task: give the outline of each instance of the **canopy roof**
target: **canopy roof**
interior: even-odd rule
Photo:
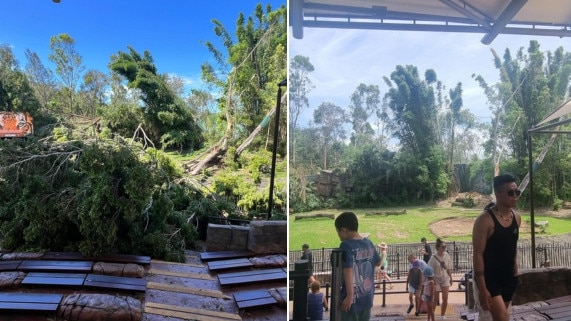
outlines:
[[[554,127],[571,122],[571,118],[567,115],[571,114],[571,99],[565,102],[555,109],[551,114],[547,115],[544,119],[537,123],[534,127],[529,130],[531,132],[543,132]],[[561,132],[567,132],[565,131],[558,131]]]
[[[483,33],[482,43],[490,44],[498,34],[571,37],[571,1],[551,0],[289,0],[290,23],[294,38],[303,39],[303,28],[311,27],[326,28],[367,29],[390,30],[427,31],[452,32]]]

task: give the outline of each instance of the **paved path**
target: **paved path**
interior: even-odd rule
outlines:
[[[408,294],[403,293],[401,294],[390,294],[386,296],[385,307],[382,306],[382,295],[375,295],[374,304],[371,315],[373,317],[379,317],[389,315],[405,315],[408,320],[426,320],[426,314],[422,314],[417,317],[414,315],[414,311],[407,315],[406,312],[409,304],[408,298]],[[453,292],[449,294],[449,304],[446,315],[446,321],[461,321],[460,313],[468,308],[465,305],[465,292]],[[436,306],[436,320],[440,320],[440,307]],[[289,315],[291,321],[293,305],[290,300],[289,309]],[[327,310],[324,314],[324,320],[329,320],[329,313]],[[395,288],[391,291],[396,291],[398,286],[404,288],[404,284],[395,284]]]

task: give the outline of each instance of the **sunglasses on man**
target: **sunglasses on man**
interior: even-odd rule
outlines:
[[[506,191],[508,196],[513,197],[514,195],[518,197],[521,195],[521,190],[517,189],[512,189],[507,191]]]

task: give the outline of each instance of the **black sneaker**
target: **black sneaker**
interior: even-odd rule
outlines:
[[[411,306],[410,304],[407,310],[407,314],[409,314],[412,310],[414,306],[412,303]]]
[[[420,312],[418,311],[416,311],[415,314],[415,316],[419,316]]]

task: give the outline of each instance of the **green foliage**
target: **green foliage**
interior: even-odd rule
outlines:
[[[224,163],[226,167],[232,170],[238,170],[240,166],[240,165],[236,160],[237,156],[236,155],[236,147],[232,146],[230,147],[229,147],[226,153],[227,157],[225,159]]]
[[[271,168],[272,153],[268,151],[262,150],[255,153],[246,153],[242,154],[243,161],[247,164],[246,168],[253,178],[255,183],[258,184],[261,182],[261,179],[264,174],[266,175],[270,174]]]
[[[39,102],[36,98],[25,74],[18,69],[19,65],[15,58],[10,46],[6,44],[0,44],[0,105],[2,111],[17,111],[28,112],[33,116],[35,116],[39,106]]]
[[[63,142],[67,141],[71,139],[71,130],[63,126],[59,126],[59,127],[54,128],[53,133],[54,139],[59,142]]]
[[[202,79],[217,89],[222,98],[217,101],[221,117],[226,123],[226,130],[224,134],[233,142],[238,138],[245,137],[255,129],[263,120],[267,112],[271,110],[275,104],[277,85],[287,77],[287,11],[285,5],[273,11],[270,5],[264,8],[259,3],[250,17],[240,13],[236,21],[236,29],[234,37],[228,31],[222,23],[216,19],[212,20],[214,27],[214,32],[225,48],[217,48],[209,40],[205,44],[216,62],[214,66],[209,63],[202,65]],[[286,110],[282,110],[280,128],[287,128]],[[253,147],[261,146],[263,142],[262,137],[255,137],[252,143]],[[285,139],[280,141],[279,149],[284,151],[287,143]]]
[[[141,92],[140,98],[145,103],[144,116],[148,130],[148,134],[153,142],[160,142],[163,148],[173,147],[199,149],[204,141],[200,128],[196,123],[190,111],[185,105],[182,99],[175,94],[162,76],[158,74],[150,53],[146,50],[142,56],[129,46],[129,53],[119,51],[117,56],[112,57],[110,67],[112,71],[123,76],[128,82],[128,88],[138,88]]]
[[[132,137],[139,125],[144,123],[144,117],[142,108],[134,104],[121,103],[107,107],[101,107],[98,109],[98,113],[102,118],[103,125],[111,131],[114,135],[118,135],[124,137]]]
[[[229,200],[233,200],[244,212],[253,211],[266,212],[269,204],[269,191],[268,187],[271,171],[271,153],[263,150],[254,153],[246,152],[242,153],[239,162],[232,161],[228,163],[229,156],[225,165],[232,164],[223,170],[217,172],[213,177],[213,187],[215,193],[225,196]],[[279,191],[285,191],[285,175],[287,163],[283,161],[276,162],[276,175],[274,181],[274,205],[280,207],[285,206],[286,198],[286,194]]]
[[[563,205],[564,201],[560,199],[556,198],[553,203],[553,210],[557,211],[561,209]]]
[[[0,159],[0,199],[3,205],[0,209],[0,231],[4,237],[3,248],[22,250],[80,251],[86,255],[114,252],[151,255],[152,257],[173,260],[184,260],[184,249],[194,245],[197,233],[190,222],[192,217],[203,215],[215,215],[220,212],[233,213],[236,209],[225,202],[214,202],[191,183],[180,179],[180,170],[163,152],[152,149],[144,151],[135,145],[125,145],[109,140],[100,140],[97,144],[74,141],[64,143],[56,142],[49,144],[30,144],[23,147],[13,146],[11,142],[1,143],[3,150],[8,151],[10,156]]]
[[[476,204],[471,194],[468,194],[463,200],[463,207],[470,208],[474,207]]]

